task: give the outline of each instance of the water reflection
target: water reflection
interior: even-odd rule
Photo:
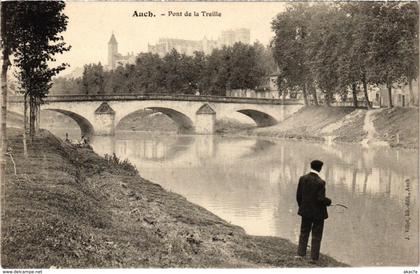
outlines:
[[[93,147],[96,152],[101,155],[112,155],[116,152],[115,147],[115,139],[111,137],[107,136],[94,136],[92,141]]]
[[[178,135],[171,135],[164,137],[158,135],[144,134],[133,134],[133,132],[122,135],[121,133],[114,136],[94,136],[92,139],[91,144],[96,152],[101,155],[110,154],[114,153],[123,159],[134,159],[146,161],[166,161],[178,158],[183,152],[189,148],[193,140],[191,137]]]
[[[297,240],[299,221],[295,219],[296,209],[294,205],[295,183],[300,177],[296,170],[309,168],[307,161],[316,155],[325,160],[326,164],[322,176],[327,180],[327,193],[336,202],[345,204],[350,208],[341,214],[334,208],[330,209],[330,218],[326,222],[325,238],[323,244],[323,250],[340,259],[355,265],[394,265],[417,264],[418,244],[418,204],[417,195],[418,191],[417,164],[416,153],[404,152],[404,162],[396,162],[396,154],[401,152],[390,150],[363,150],[357,146],[341,146],[341,152],[333,148],[315,145],[300,144],[301,150],[296,150],[294,145],[285,147],[287,157],[281,159],[282,172],[279,178],[279,190],[282,194],[278,202],[277,210],[274,217],[276,234],[285,236],[291,239]],[[405,215],[407,191],[405,187],[407,180],[411,185],[411,199],[410,203],[411,231],[406,232],[404,226],[407,219]],[[309,151],[309,157],[302,154]],[[408,234],[411,239],[406,239]]]
[[[137,166],[143,176],[162,185],[167,189],[184,195],[191,201],[201,205],[223,218],[243,227],[251,234],[281,236],[297,242],[300,220],[296,214],[297,210],[295,198],[296,186],[299,176],[308,171],[310,161],[315,158],[323,160],[326,166],[320,175],[327,180],[327,195],[332,198],[333,202],[347,205],[349,209],[342,212],[330,207],[330,217],[326,222],[322,251],[352,265],[409,265],[418,263],[418,200],[417,153],[383,148],[373,149],[366,149],[356,145],[332,145],[287,141],[276,142],[246,138],[235,138],[216,136],[188,136],[168,135],[164,136],[137,133],[118,135],[114,138],[96,138],[92,140],[93,147],[100,154],[115,153],[122,159],[127,158]]]

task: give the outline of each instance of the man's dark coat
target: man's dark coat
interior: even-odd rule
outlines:
[[[325,183],[316,173],[311,172],[299,178],[298,188],[296,196],[299,207],[298,213],[300,216],[314,220],[322,220],[328,218],[327,206],[331,205],[331,200],[325,196]]]

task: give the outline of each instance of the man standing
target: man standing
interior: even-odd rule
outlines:
[[[300,177],[298,185],[296,197],[299,208],[298,213],[302,218],[300,235],[299,239],[298,256],[295,258],[302,258],[306,256],[307,247],[309,235],[312,230],[311,257],[311,262],[316,263],[319,258],[320,246],[323,232],[324,220],[328,218],[327,210],[327,206],[331,205],[331,200],[325,196],[325,182],[318,176],[323,166],[323,162],[318,160],[311,161],[311,172],[301,177]]]

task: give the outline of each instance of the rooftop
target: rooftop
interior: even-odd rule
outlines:
[[[114,34],[112,33],[111,37],[108,43],[111,44],[109,43],[117,44],[118,43],[116,39]]]

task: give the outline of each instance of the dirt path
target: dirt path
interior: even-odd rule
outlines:
[[[355,120],[360,119],[365,115],[365,111],[361,110],[357,110],[348,114],[341,119],[333,123],[331,123],[326,126],[321,130],[321,134],[323,135],[327,142],[328,143],[332,143],[337,136],[337,135],[336,131],[341,128],[345,126],[347,126],[354,122]]]
[[[386,146],[390,145],[386,142],[382,141],[377,138],[378,134],[375,127],[374,123],[375,117],[378,113],[382,111],[383,110],[370,110],[366,112],[366,113],[364,121],[363,130],[368,133],[367,134],[365,138],[360,143],[364,146],[374,145],[381,146]]]

